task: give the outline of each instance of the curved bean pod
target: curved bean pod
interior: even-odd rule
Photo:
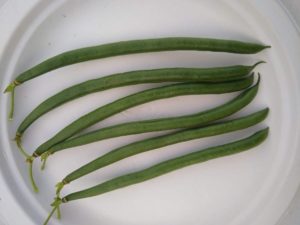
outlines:
[[[200,138],[213,136],[235,131],[247,128],[256,124],[262,121],[267,117],[269,109],[267,108],[262,110],[244,117],[236,119],[218,123],[203,127],[176,132],[177,133],[152,138],[136,142],[120,147],[105,154],[90,162],[68,174],[57,186],[57,194],[59,194],[63,186],[81,177],[91,173],[97,170],[128,157],[148,151],[160,148],[166,146],[178,143]]]
[[[219,94],[237,91],[242,90],[252,85],[253,81],[253,74],[251,76],[241,80],[221,83],[187,83],[171,85],[166,86],[143,91],[135,94],[124,97],[111,103],[101,107],[85,115],[76,120],[56,134],[55,136],[44,143],[38,147],[34,153],[34,156],[39,156],[43,153],[48,150],[54,145],[61,142],[74,135],[80,131],[90,126],[111,116],[129,108],[155,100],[185,95],[210,94]]]
[[[81,117],[73,122],[37,148],[31,156],[25,153],[26,161],[29,165],[30,171],[30,178],[33,188],[37,193],[38,189],[35,183],[31,169],[34,159],[50,149],[54,145],[63,141],[69,138],[84,129],[115,114],[132,107],[148,102],[160,99],[173,97],[183,95],[208,94],[218,94],[236,91],[244,89],[252,85],[253,81],[253,75],[240,80],[221,83],[185,83],[166,86],[143,91],[120,99],[99,108]],[[23,146],[19,146],[21,150]]]
[[[5,89],[5,92],[12,92],[12,98],[14,94],[15,87],[27,81],[50,71],[69,65],[90,60],[98,59],[115,56],[122,55],[149,52],[171,51],[184,50],[204,51],[223,52],[246,54],[253,54],[270,47],[260,44],[250,43],[231,40],[214,39],[206,38],[178,37],[170,37],[166,38],[150,39],[125,41],[77,49],[65,52],[48,59],[18,75],[16,79]],[[13,115],[13,107],[10,116],[11,118]]]
[[[53,146],[46,152],[45,159],[50,155],[54,153],[65,149],[83,145],[98,141],[115,137],[149,132],[158,131],[171,130],[173,129],[197,127],[205,125],[213,121],[224,118],[238,111],[250,103],[255,97],[258,91],[259,85],[259,81],[254,86],[246,90],[233,99],[226,103],[217,107],[195,114],[185,116],[166,118],[156,119],[141,121],[132,122],[126,123],[104,128],[81,135],[64,141]]]
[[[53,214],[59,208],[62,203],[66,203],[72,201],[99,195],[115,190],[146,181],[152,179],[156,177],[161,176],[179,169],[199,163],[214,159],[231,155],[239,153],[250,149],[259,145],[267,138],[269,128],[264,128],[266,129],[261,130],[246,138],[233,142],[226,144],[208,148],[181,156],[179,157],[162,162],[143,170],[117,177],[87,189],[73,193],[69,194],[62,198],[57,197],[51,205],[53,208],[51,212],[45,221],[44,225],[46,225]]]
[[[46,113],[59,106],[69,101],[91,93],[102,91],[113,88],[130,85],[146,83],[173,82],[218,82],[234,80],[240,78],[249,74],[258,64],[263,63],[262,61],[250,66],[239,65],[227,67],[209,68],[170,68],[147,70],[126,72],[103,77],[80,83],[65,89],[47,99],[37,106],[22,122],[18,128],[16,134],[16,140],[21,141],[21,137],[24,132],[33,122]]]
[[[266,128],[245,139],[234,142],[216,147],[212,147],[201,151],[195,152],[163,162],[144,170],[126,175],[118,177],[91,188],[68,195],[61,199],[64,202],[68,202],[70,201],[88,197],[92,197],[103,193],[117,189],[147,180],[181,168],[198,163],[206,161],[220,157],[229,155],[241,152],[249,149],[254,147],[258,145],[265,140],[268,134],[268,128]]]

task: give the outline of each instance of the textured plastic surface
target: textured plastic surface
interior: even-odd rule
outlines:
[[[39,102],[60,90],[78,82],[112,73],[135,69],[175,66],[221,66],[241,63],[250,64],[258,60],[267,60],[267,64],[261,66],[256,70],[262,74],[262,85],[259,95],[252,105],[235,116],[242,115],[268,105],[272,112],[266,122],[271,128],[271,135],[267,142],[249,152],[191,167],[151,181],[101,196],[64,205],[62,210],[63,216],[62,221],[52,220],[51,224],[86,224],[127,225],[190,224],[270,225],[281,224],[296,225],[297,217],[290,205],[297,206],[295,194],[299,184],[299,167],[300,163],[299,144],[299,103],[300,67],[298,60],[300,55],[299,34],[295,27],[296,19],[292,19],[280,2],[269,0],[242,1],[234,0],[203,0],[199,1],[161,0],[146,1],[134,0],[42,1],[32,0],[28,1],[10,0],[0,2],[0,23],[2,31],[0,37],[0,76],[1,91],[11,81],[16,74],[48,57],[69,49],[127,39],[166,36],[209,36],[262,42],[272,45],[272,49],[253,56],[246,56],[218,53],[204,53],[186,52],[145,54],[126,56],[94,61],[71,66],[55,71],[21,86],[16,93],[16,112],[14,121],[7,122],[9,99],[7,95],[0,95],[1,156],[0,161],[1,176],[0,185],[0,221],[6,225],[41,224],[49,210],[49,204],[54,193],[54,184],[75,168],[99,155],[116,147],[155,134],[118,138],[63,152],[50,158],[45,172],[38,171],[38,163],[35,164],[36,177],[41,190],[38,195],[32,193],[27,177],[27,169],[12,140],[17,125]],[[87,96],[57,109],[43,117],[30,128],[24,137],[24,145],[29,152],[78,116],[114,99],[155,85],[142,85],[116,89]],[[207,146],[223,143],[253,131],[262,126],[220,137],[194,141],[162,149],[131,158],[77,181],[65,189],[66,193],[84,188],[115,176],[140,169],[165,159]],[[101,123],[98,127],[125,121],[171,115],[186,114],[211,107],[231,98],[234,94],[220,96],[192,96],[160,101],[134,108]]]

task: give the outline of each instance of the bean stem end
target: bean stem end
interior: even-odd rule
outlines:
[[[60,194],[60,193],[63,188],[65,184],[62,180],[61,182],[57,183],[55,187],[56,187],[56,194],[58,198]]]
[[[38,193],[39,191],[39,190],[35,182],[33,174],[33,164],[34,158],[35,157],[31,156],[25,160],[27,161],[25,162],[29,163],[29,175],[31,184],[33,188],[34,192]]]
[[[48,158],[50,155],[50,153],[48,152],[44,152],[41,156],[42,165],[41,166],[41,170],[44,170],[46,165],[46,162]]]
[[[19,134],[17,134],[15,138],[16,143],[18,148],[20,152],[26,159],[25,161],[29,164],[29,168],[28,168],[30,180],[31,184],[33,188],[34,192],[38,193],[39,191],[39,190],[34,180],[33,173],[33,166],[34,156],[30,156],[24,149],[21,143],[21,135]]]
[[[63,201],[59,198],[57,196],[54,200],[54,202],[50,205],[54,208],[51,211],[43,224],[43,225],[47,225],[50,219],[55,212],[57,212],[57,214],[59,218],[61,217],[60,210],[60,205],[62,202]]]
[[[16,86],[17,86],[21,83],[16,80],[14,81],[10,84],[7,87],[4,91],[4,93],[12,92],[11,93],[11,100],[10,109],[9,116],[9,120],[12,120],[13,119],[14,111],[14,106],[15,90]]]
[[[26,159],[26,160],[31,158],[31,157],[24,149],[22,145],[21,135],[17,134],[14,140],[15,140],[18,148],[20,152]]]

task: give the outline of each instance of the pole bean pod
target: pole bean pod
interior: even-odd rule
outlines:
[[[101,107],[83,116],[76,120],[66,127],[60,131],[52,138],[47,141],[38,147],[34,154],[34,155],[39,156],[45,151],[49,150],[52,146],[63,141],[67,139],[84,129],[113,115],[130,108],[139,105],[149,102],[161,99],[174,97],[179,96],[188,95],[211,94],[220,94],[238,91],[245,89],[252,85],[253,81],[253,74],[251,76],[241,80],[228,82],[218,83],[186,83],[170,85],[151,89],[127,96],[111,103]]]
[[[29,69],[17,76],[13,82],[5,89],[5,92],[11,92],[12,94],[10,118],[13,118],[14,102],[13,98],[16,86],[43,74],[56,69],[69,65],[86,61],[121,55],[151,52],[153,52],[187,50],[194,51],[202,51],[223,52],[245,54],[255,54],[271,46],[262,45],[262,44],[244,42],[232,40],[215,39],[207,38],[179,37],[169,37],[165,38],[149,39],[124,41],[77,49],[65,52],[50,58]]]
[[[88,127],[111,116],[129,108],[155,100],[185,95],[208,94],[218,94],[232,92],[242,90],[252,85],[253,81],[253,75],[240,80],[220,83],[185,83],[166,86],[143,91],[120,99],[99,108],[79,118],[66,127],[64,128],[51,138],[38,147],[30,157],[26,156],[30,169],[32,165],[34,158],[39,156],[50,149],[53,146],[69,138]],[[36,192],[38,190],[33,180],[33,176],[31,176],[31,181]]]
[[[143,170],[120,176],[104,182],[100,184],[84,190],[69,194],[62,198],[56,197],[54,201],[51,205],[53,208],[49,215],[44,223],[46,225],[55,211],[59,210],[61,204],[80,199],[96,196],[112,191],[132,185],[140,183],[166,174],[177,170],[182,168],[214,159],[231,155],[239,153],[248,150],[257,146],[263,142],[267,138],[269,129],[265,128],[244,139],[213,147],[191,153],[159,163]]]
[[[128,157],[148,151],[164,147],[170,145],[191,140],[200,138],[213,136],[235,131],[247,128],[256,124],[262,121],[267,117],[269,109],[267,108],[262,110],[244,117],[232,120],[221,122],[204,127],[189,129],[184,131],[180,131],[173,134],[166,135],[152,138],[132,143],[118,148],[101,156],[68,174],[62,181],[57,184],[57,190],[56,192],[58,195],[64,186],[81,177],[91,173],[104,167]]]
[[[41,157],[43,161],[43,168],[45,165],[46,159],[52,154],[62,150],[95,142],[111,138],[128,135],[150,132],[159,131],[188,128],[203,126],[210,122],[224,118],[238,111],[250,103],[255,97],[258,91],[259,85],[259,80],[254,86],[244,91],[233,99],[226,103],[211,109],[205,111],[190,115],[176,117],[166,118],[162,118],[149,120],[130,122],[116,125],[109,127],[104,128],[74,137],[66,140],[51,147],[48,151],[43,153]]]
[[[67,102],[92,93],[123,86],[147,83],[174,82],[222,82],[239,79],[244,76],[248,75],[257,65],[263,63],[263,61],[262,61],[250,66],[239,65],[226,67],[208,68],[168,68],[148,70],[125,72],[126,73],[115,74],[95,79],[80,83],[65,89],[47,99],[40,104],[28,115],[26,117],[18,127],[15,138],[17,142],[21,143],[21,137],[24,132],[33,122],[46,113]]]

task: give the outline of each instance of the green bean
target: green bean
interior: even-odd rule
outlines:
[[[37,148],[31,157],[27,157],[26,162],[32,164],[35,157],[37,157],[49,150],[52,146],[69,138],[84,129],[115,114],[132,107],[148,102],[160,99],[173,97],[183,95],[208,94],[218,94],[236,91],[244,89],[250,86],[253,82],[253,75],[240,80],[220,83],[184,83],[166,86],[143,91],[120,99],[99,108],[81,117],[73,122]],[[32,185],[36,188],[33,176],[30,177]]]
[[[269,129],[265,128],[246,138],[233,142],[222,145],[217,146],[208,148],[181,156],[162,162],[150,167],[143,170],[120,176],[104,182],[100,184],[84,190],[69,194],[62,198],[57,197],[51,205],[53,208],[51,212],[45,221],[44,225],[46,225],[54,212],[59,208],[62,203],[66,203],[72,201],[95,196],[99,195],[135,184],[136,184],[161,176],[179,169],[199,163],[214,159],[239,153],[250,149],[257,146],[261,143],[267,138]]]
[[[145,170],[138,172],[119,177],[83,191],[68,195],[62,199],[63,202],[67,202],[78,199],[87,197],[91,197],[97,195],[110,191],[133,184],[141,182],[164,174],[172,171],[178,169],[197,163],[206,161],[212,159],[237,153],[244,151],[256,146],[266,139],[268,132],[268,127],[258,132],[246,139],[215,147],[208,148],[208,149],[192,153],[163,162],[149,168]]]
[[[39,146],[35,152],[35,155],[38,156],[42,154],[45,150],[49,150],[49,148],[58,143],[65,140],[70,137],[82,130],[117,113],[132,107],[152,101],[160,99],[167,98],[184,95],[209,94],[219,94],[232,92],[242,90],[250,86],[253,82],[253,74],[252,76],[236,81],[227,82],[221,83],[186,83],[170,85],[162,87],[155,88],[124,97],[111,103],[101,107],[83,116],[76,120],[56,134],[55,136],[43,144]]]
[[[174,82],[217,82],[234,80],[240,78],[249,74],[259,63],[264,63],[261,61],[251,66],[247,66],[239,65],[227,67],[207,68],[169,68],[148,70],[127,72],[118,74],[116,74],[87,81],[67,88],[45,100],[30,113],[23,121],[17,129],[16,138],[17,141],[21,142],[21,137],[25,130],[36,120],[41,116],[64,103],[91,93],[106,90],[112,88],[130,85],[145,83]]]
[[[165,146],[200,138],[213,136],[235,131],[247,128],[256,124],[264,120],[267,116],[269,109],[267,108],[262,110],[244,117],[236,119],[209,125],[209,126],[191,129],[177,132],[173,134],[166,135],[152,138],[132,143],[118,148],[101,156],[70,173],[57,185],[57,194],[59,194],[64,185],[104,167],[128,157],[148,151],[160,148]]]
[[[109,127],[104,128],[81,135],[64,141],[53,146],[46,152],[41,156],[44,161],[43,166],[45,165],[46,160],[48,156],[57,152],[65,149],[83,145],[102,140],[115,137],[149,132],[169,130],[183,128],[199,127],[208,124],[209,122],[224,118],[238,111],[250,103],[255,97],[258,91],[259,85],[259,81],[254,86],[246,90],[233,99],[226,103],[214,108],[201,112],[191,115],[167,118],[156,119],[132,122],[121,124],[116,125]]]
[[[65,52],[48,59],[18,75],[15,79],[5,90],[5,92],[10,92],[14,93],[15,87],[27,81],[50,71],[69,65],[90,60],[98,59],[115,56],[122,55],[149,52],[171,51],[184,50],[206,51],[235,53],[246,54],[253,54],[261,51],[266,48],[271,47],[266,45],[229,40],[202,38],[180,37],[167,37],[169,38],[149,39],[125,41],[101,45],[77,49]],[[11,118],[13,115],[13,106],[10,113]]]
[[[138,172],[119,177],[83,191],[67,195],[67,196],[62,199],[63,202],[67,202],[87,197],[91,197],[97,195],[110,191],[133,184],[141,182],[164,174],[196,163],[203,162],[208,160],[241,152],[249,149],[256,146],[266,139],[268,132],[268,127],[258,132],[246,139],[215,147],[208,148],[208,149],[192,153],[163,162],[149,168],[145,170]]]

